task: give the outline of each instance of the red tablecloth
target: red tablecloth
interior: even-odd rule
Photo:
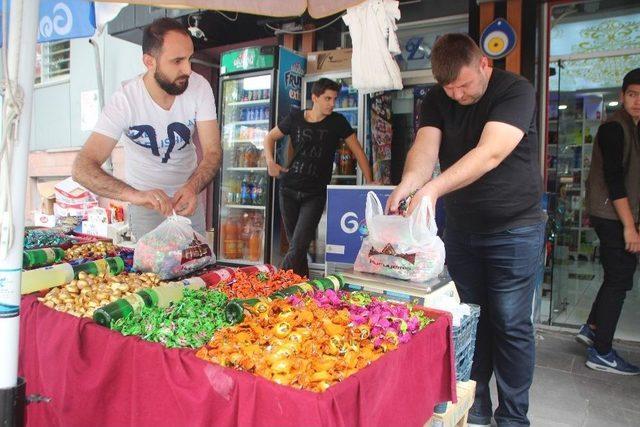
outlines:
[[[168,349],[159,344],[146,342],[134,337],[126,337],[90,321],[52,310],[41,304],[32,296],[26,296],[21,305],[20,342],[20,375],[27,379],[27,395],[36,394],[51,398],[50,402],[33,403],[27,406],[27,424],[33,426],[193,426],[421,426],[431,417],[434,404],[442,401],[455,400],[455,377],[450,333],[451,321],[449,316],[443,315],[405,344],[323,393],[316,393],[282,386],[248,373],[222,367],[198,359],[192,350]]]

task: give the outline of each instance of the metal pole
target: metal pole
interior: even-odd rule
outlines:
[[[36,40],[38,25],[39,0],[12,1],[9,22],[9,36],[7,45],[8,55],[7,67],[9,80],[18,84],[23,95],[22,112],[18,118],[17,129],[17,144],[13,147],[7,147],[12,154],[11,165],[11,182],[10,189],[5,188],[0,191],[10,191],[12,203],[11,212],[0,212],[0,217],[5,221],[8,215],[12,215],[13,223],[13,239],[6,258],[0,260],[0,305],[2,316],[0,316],[0,406],[2,410],[0,425],[16,425],[23,420],[24,395],[19,396],[18,387],[24,392],[24,381],[18,381],[18,363],[19,313],[25,207],[29,145],[35,66]],[[7,402],[7,398],[14,401]]]
[[[549,65],[548,58],[548,33],[550,30],[548,27],[548,4],[544,3],[540,5],[540,11],[538,19],[539,24],[538,37],[539,60],[538,63],[538,95],[539,93],[538,106],[539,142],[540,152],[540,168],[543,178],[546,177],[545,168],[546,170],[546,146],[547,128],[548,124],[547,120],[548,98],[548,69]]]
[[[95,63],[95,67],[98,90],[98,96],[100,111],[104,110],[105,101],[104,84],[101,61],[99,45],[97,35],[89,39],[89,43],[93,46],[94,50]],[[103,165],[103,169],[110,174],[113,175],[114,172],[112,155],[111,153]]]

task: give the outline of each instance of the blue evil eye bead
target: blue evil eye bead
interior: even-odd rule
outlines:
[[[514,30],[506,20],[502,18],[498,18],[485,28],[480,39],[480,46],[487,57],[491,59],[499,59],[504,57],[512,51],[516,44],[516,34]]]

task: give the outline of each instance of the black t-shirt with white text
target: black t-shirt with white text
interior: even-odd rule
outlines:
[[[324,191],[331,180],[335,153],[339,146],[340,140],[345,139],[355,133],[345,117],[335,112],[318,122],[309,122],[304,119],[304,111],[297,111],[292,113],[279,122],[277,126],[284,134],[290,136],[294,152],[293,158],[288,166],[288,171],[281,178],[282,185],[293,190],[308,192]]]
[[[524,131],[524,136],[513,151],[496,167],[471,184],[444,196],[447,226],[457,230],[479,233],[494,233],[517,227],[535,224],[543,220],[544,216],[541,207],[542,183],[539,162],[539,152],[535,116],[535,92],[531,84],[521,76],[494,68],[485,93],[476,104],[464,106],[449,98],[441,86],[434,86],[423,98],[420,127],[432,126],[442,130],[442,136],[439,157],[441,169],[445,171],[478,145],[485,123],[492,121],[506,123]]]

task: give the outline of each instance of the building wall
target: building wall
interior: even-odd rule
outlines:
[[[71,40],[71,64],[68,79],[62,81],[38,85],[34,91],[33,114],[30,146],[32,151],[81,147],[90,134],[90,131],[82,131],[80,125],[82,111],[81,100],[81,92],[98,89],[96,65],[94,49],[87,38]],[[140,46],[103,34],[99,39],[105,94],[105,100],[115,91],[121,81],[128,79],[144,71]]]
[[[32,217],[31,212],[39,208],[40,199],[36,186],[37,182],[67,178],[71,173],[71,167],[76,154],[92,131],[81,129],[81,118],[82,114],[81,95],[84,91],[99,90],[94,48],[87,38],[71,40],[71,57],[70,74],[66,80],[38,85],[34,90],[34,96],[30,146],[26,213],[28,221]],[[98,38],[105,96],[106,101],[113,94],[121,82],[144,72],[140,46],[111,36],[105,33]],[[113,152],[114,173],[118,178],[123,176],[124,159],[122,147],[118,146]]]

